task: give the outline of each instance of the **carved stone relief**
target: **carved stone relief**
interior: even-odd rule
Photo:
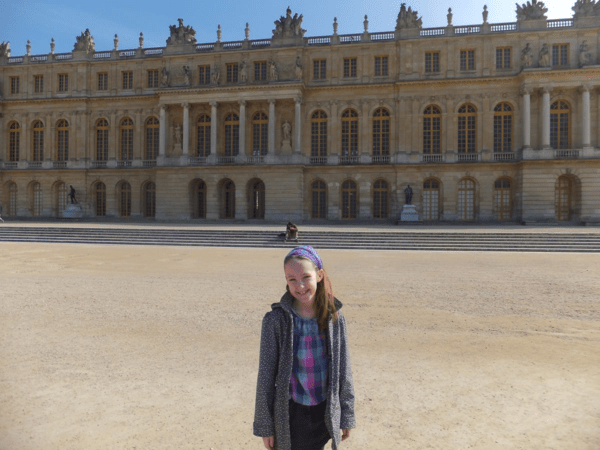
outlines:
[[[292,10],[288,7],[286,11],[286,16],[281,16],[279,20],[274,21],[275,27],[277,27],[273,30],[273,38],[278,38],[303,37],[306,30],[302,29],[301,27],[303,16],[296,13],[292,18]]]
[[[546,13],[548,12],[548,8],[546,8],[543,1],[531,0],[521,6],[516,2],[516,7],[517,21],[547,19]]]
[[[81,35],[76,37],[76,42],[73,51],[84,51],[87,53],[95,51],[95,45],[93,36],[91,36],[90,30],[86,28],[85,32],[82,32]]]
[[[413,11],[411,7],[406,8],[406,4],[402,2],[400,11],[397,18],[396,30],[407,29],[422,28],[422,18],[418,18],[418,11]]]

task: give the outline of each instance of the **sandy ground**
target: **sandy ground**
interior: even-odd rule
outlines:
[[[283,292],[282,250],[0,243],[0,450],[138,449],[262,449],[262,439],[252,436],[252,429],[261,319]],[[586,254],[403,252],[322,250],[322,256],[347,320],[355,384],[357,427],[341,449],[555,449],[598,450],[600,444],[600,255]]]

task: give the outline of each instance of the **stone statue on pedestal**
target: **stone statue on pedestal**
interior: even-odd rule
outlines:
[[[522,49],[521,56],[521,63],[522,67],[527,68],[532,66],[532,57],[533,57],[531,48],[529,43],[528,42],[523,50]]]
[[[168,85],[168,77],[169,73],[165,66],[164,68],[163,66],[161,77],[161,87],[167,87]]]
[[[412,201],[413,190],[412,189],[409,184],[407,187],[404,191],[405,195],[405,204],[410,205]]]
[[[532,0],[520,6],[516,2],[516,8],[517,20],[518,22],[526,20],[546,20],[547,18],[546,14],[548,11],[548,9],[542,1]]]
[[[269,80],[273,81],[277,81],[278,79],[278,71],[275,63],[272,59],[268,64],[269,72]]]
[[[75,197],[76,192],[72,185],[70,185],[70,191],[68,195],[69,200],[70,198],[71,204],[77,204],[76,195]]]
[[[545,42],[540,50],[539,57],[539,63],[540,67],[549,67],[550,65],[550,55],[549,51],[548,46]]]
[[[286,16],[281,16],[279,20],[273,21],[276,27],[273,31],[273,38],[278,38],[303,37],[306,30],[302,29],[301,27],[303,16],[296,13],[292,18],[291,9],[288,7],[286,11]]]
[[[170,33],[170,37],[166,40],[166,44],[169,46],[171,45],[192,44],[196,43],[195,30],[190,26],[183,26],[183,19],[179,18],[178,21],[179,25],[169,25]]]
[[[248,76],[248,69],[247,65],[245,61],[242,61],[240,65],[240,67],[239,78],[241,82],[247,82]]]
[[[211,83],[216,85],[219,84],[220,72],[218,67],[216,66],[212,68],[211,75]]]
[[[95,45],[93,36],[91,36],[90,30],[86,28],[85,32],[82,32],[81,35],[76,37],[76,42],[73,51],[84,51],[87,53],[95,51]]]
[[[416,28],[422,28],[422,18],[418,18],[418,11],[413,11],[411,7],[406,8],[406,4],[402,2],[400,11],[397,18],[396,30]]]

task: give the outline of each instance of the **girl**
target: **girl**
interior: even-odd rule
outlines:
[[[333,295],[330,282],[318,253],[311,246],[301,246],[293,249],[284,259],[284,270],[287,283],[286,290],[279,303],[271,304],[272,310],[264,316],[262,324],[258,378],[253,429],[254,435],[262,437],[264,445],[268,450],[322,450],[327,442],[332,439],[332,450],[337,450],[340,442],[350,437],[350,429],[355,428],[353,380],[350,363],[345,319],[340,310],[343,305]],[[340,440],[340,428],[344,432]]]

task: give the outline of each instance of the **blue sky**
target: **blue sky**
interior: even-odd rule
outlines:
[[[215,2],[203,0],[137,1],[124,0],[116,2],[109,0],[100,1],[62,0],[0,0],[0,41],[10,41],[12,56],[19,56],[26,53],[26,41],[31,40],[33,54],[44,54],[50,51],[50,40],[54,36],[57,53],[70,52],[78,35],[88,27],[94,37],[97,51],[112,50],[115,32],[119,37],[119,50],[137,48],[139,32],[144,32],[145,47],[163,47],[169,35],[169,25],[176,24],[178,18],[184,18],[184,25],[193,25],[199,43],[215,41],[217,25],[221,24],[223,32],[222,41],[243,40],[245,24],[249,22],[251,39],[263,39],[272,37],[273,22],[281,16],[289,5],[294,13],[303,14],[303,28],[307,30],[306,36],[331,35],[333,18],[337,17],[339,34],[359,33],[363,31],[364,14],[369,16],[369,32],[393,31],[402,1],[417,10],[425,28],[446,26],[447,8],[452,7],[454,25],[481,24],[483,6],[487,4],[489,13],[488,23],[516,22],[515,0],[449,0],[443,1],[421,0],[257,0],[222,0]],[[549,19],[571,18],[574,0],[546,0]]]

